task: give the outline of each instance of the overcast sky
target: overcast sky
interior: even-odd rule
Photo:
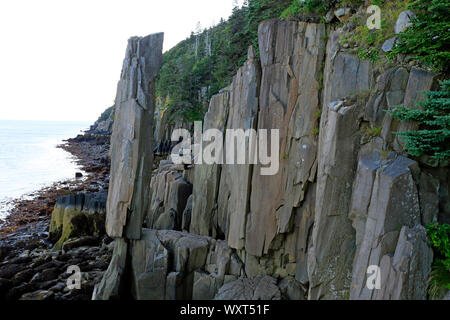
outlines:
[[[113,104],[128,38],[132,36],[144,36],[152,33],[165,32],[164,50],[169,49],[190,35],[200,20],[203,29],[219,22],[221,17],[226,19],[232,12],[232,0],[0,0],[0,119],[15,120],[56,120],[95,121],[102,111]]]

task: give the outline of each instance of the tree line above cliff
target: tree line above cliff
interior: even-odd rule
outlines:
[[[364,0],[246,0],[242,7],[235,7],[228,20],[223,19],[215,26],[203,30],[199,24],[189,38],[181,42],[163,55],[163,63],[156,86],[159,107],[169,112],[171,121],[179,120],[190,123],[195,120],[202,120],[210,98],[231,83],[232,78],[245,61],[249,45],[253,45],[258,55],[258,26],[261,21],[273,18],[296,19],[318,22],[326,22],[324,17],[339,7],[350,7],[354,10],[364,4]],[[448,23],[449,5],[448,0],[405,0],[405,6],[413,9],[418,15],[411,27],[403,34],[399,35],[400,41],[389,55],[390,60],[398,54],[406,54],[423,62],[441,72],[447,74],[450,57],[448,48],[449,42]],[[362,42],[359,49],[364,51],[360,58],[364,59],[378,57],[381,51],[370,39],[377,37],[383,40],[383,30],[392,29],[384,19],[382,23],[382,30],[367,30],[359,37]],[[380,5],[385,14],[393,10],[389,0],[372,0],[372,4]],[[332,23],[341,24],[335,18]],[[365,50],[364,42],[370,47]]]
[[[202,101],[207,101],[221,89],[227,86],[236,72],[245,61],[248,48],[251,44],[258,50],[258,41],[257,36],[258,26],[261,21],[279,17],[284,10],[291,4],[292,0],[247,0],[242,7],[235,7],[232,14],[227,21],[222,19],[215,27],[203,29],[199,26],[189,37],[164,54],[163,63],[157,83],[157,95],[161,101],[161,107],[170,110],[172,120],[181,118],[185,121],[202,120],[204,111]]]

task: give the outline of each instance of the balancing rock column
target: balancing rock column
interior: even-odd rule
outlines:
[[[153,124],[155,100],[154,90],[155,86],[155,79],[159,72],[162,60],[163,33],[156,33],[143,38],[134,37],[129,40],[120,80],[117,88],[115,118],[111,140],[111,172],[110,183],[106,208],[106,231],[109,236],[116,239],[112,260],[100,283],[95,287],[92,300],[108,300],[120,298],[122,292],[128,289],[122,280],[128,268],[127,256],[133,249],[133,241],[127,240],[140,240],[142,236],[142,226],[148,206],[153,159]]]
[[[115,118],[111,142],[111,178],[107,204],[106,230],[109,236],[116,238],[140,239],[143,220],[147,209],[153,158],[153,119],[155,100],[154,90],[155,86],[155,79],[161,67],[162,57],[163,33],[158,33],[142,38],[134,37],[129,40],[120,80],[117,88]]]

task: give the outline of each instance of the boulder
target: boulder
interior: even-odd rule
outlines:
[[[412,25],[411,20],[412,18],[416,17],[416,16],[414,12],[410,10],[406,10],[406,11],[401,12],[396,22],[395,27],[394,29],[396,34],[398,34],[405,31],[408,27]]]
[[[192,300],[212,300],[217,290],[216,278],[215,278],[206,272],[199,270],[194,273],[194,278],[193,291]]]
[[[381,49],[385,52],[391,52],[394,47],[395,44],[397,39],[398,38],[394,37],[389,39],[384,42]]]
[[[167,249],[162,245],[157,236],[157,232],[153,230],[144,230],[142,236],[142,240],[133,240],[131,246],[131,261],[132,283],[132,294],[135,300],[161,300],[165,298],[166,280],[168,271],[169,255]]]
[[[182,230],[183,218],[183,214],[190,198],[192,194],[192,185],[183,179],[178,166],[169,161],[162,161],[156,175],[152,178],[151,185],[151,193],[149,210],[146,219],[146,224],[147,228],[163,230]]]

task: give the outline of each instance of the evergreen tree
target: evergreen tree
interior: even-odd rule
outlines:
[[[395,46],[391,56],[401,53],[414,55],[413,59],[420,60],[426,65],[433,67],[437,71],[449,72],[450,63],[450,54],[449,50],[450,44],[450,0],[411,0],[410,8],[416,13],[417,17],[412,20],[412,25],[399,35],[399,43]]]
[[[229,85],[237,70],[242,66],[246,59],[249,45],[253,45],[258,53],[258,37],[257,33],[259,23],[267,19],[279,17],[284,9],[290,4],[292,0],[246,0],[240,8],[235,1],[232,13],[228,20],[221,19],[219,24],[203,31],[199,22],[190,37],[180,43],[163,55],[163,62],[156,85],[157,93],[161,100],[166,102],[162,107],[168,110],[171,119],[182,119],[187,122],[194,120],[202,120],[205,112],[199,93],[206,88],[208,100],[221,89]]]
[[[390,112],[394,117],[402,121],[415,121],[419,123],[419,130],[413,131],[401,132],[395,133],[405,139],[405,148],[411,156],[415,156],[430,155],[433,160],[440,161],[446,161],[450,160],[450,80],[445,80],[441,82],[441,90],[426,92],[426,100],[418,104],[420,108],[415,109],[402,106],[396,108]]]

